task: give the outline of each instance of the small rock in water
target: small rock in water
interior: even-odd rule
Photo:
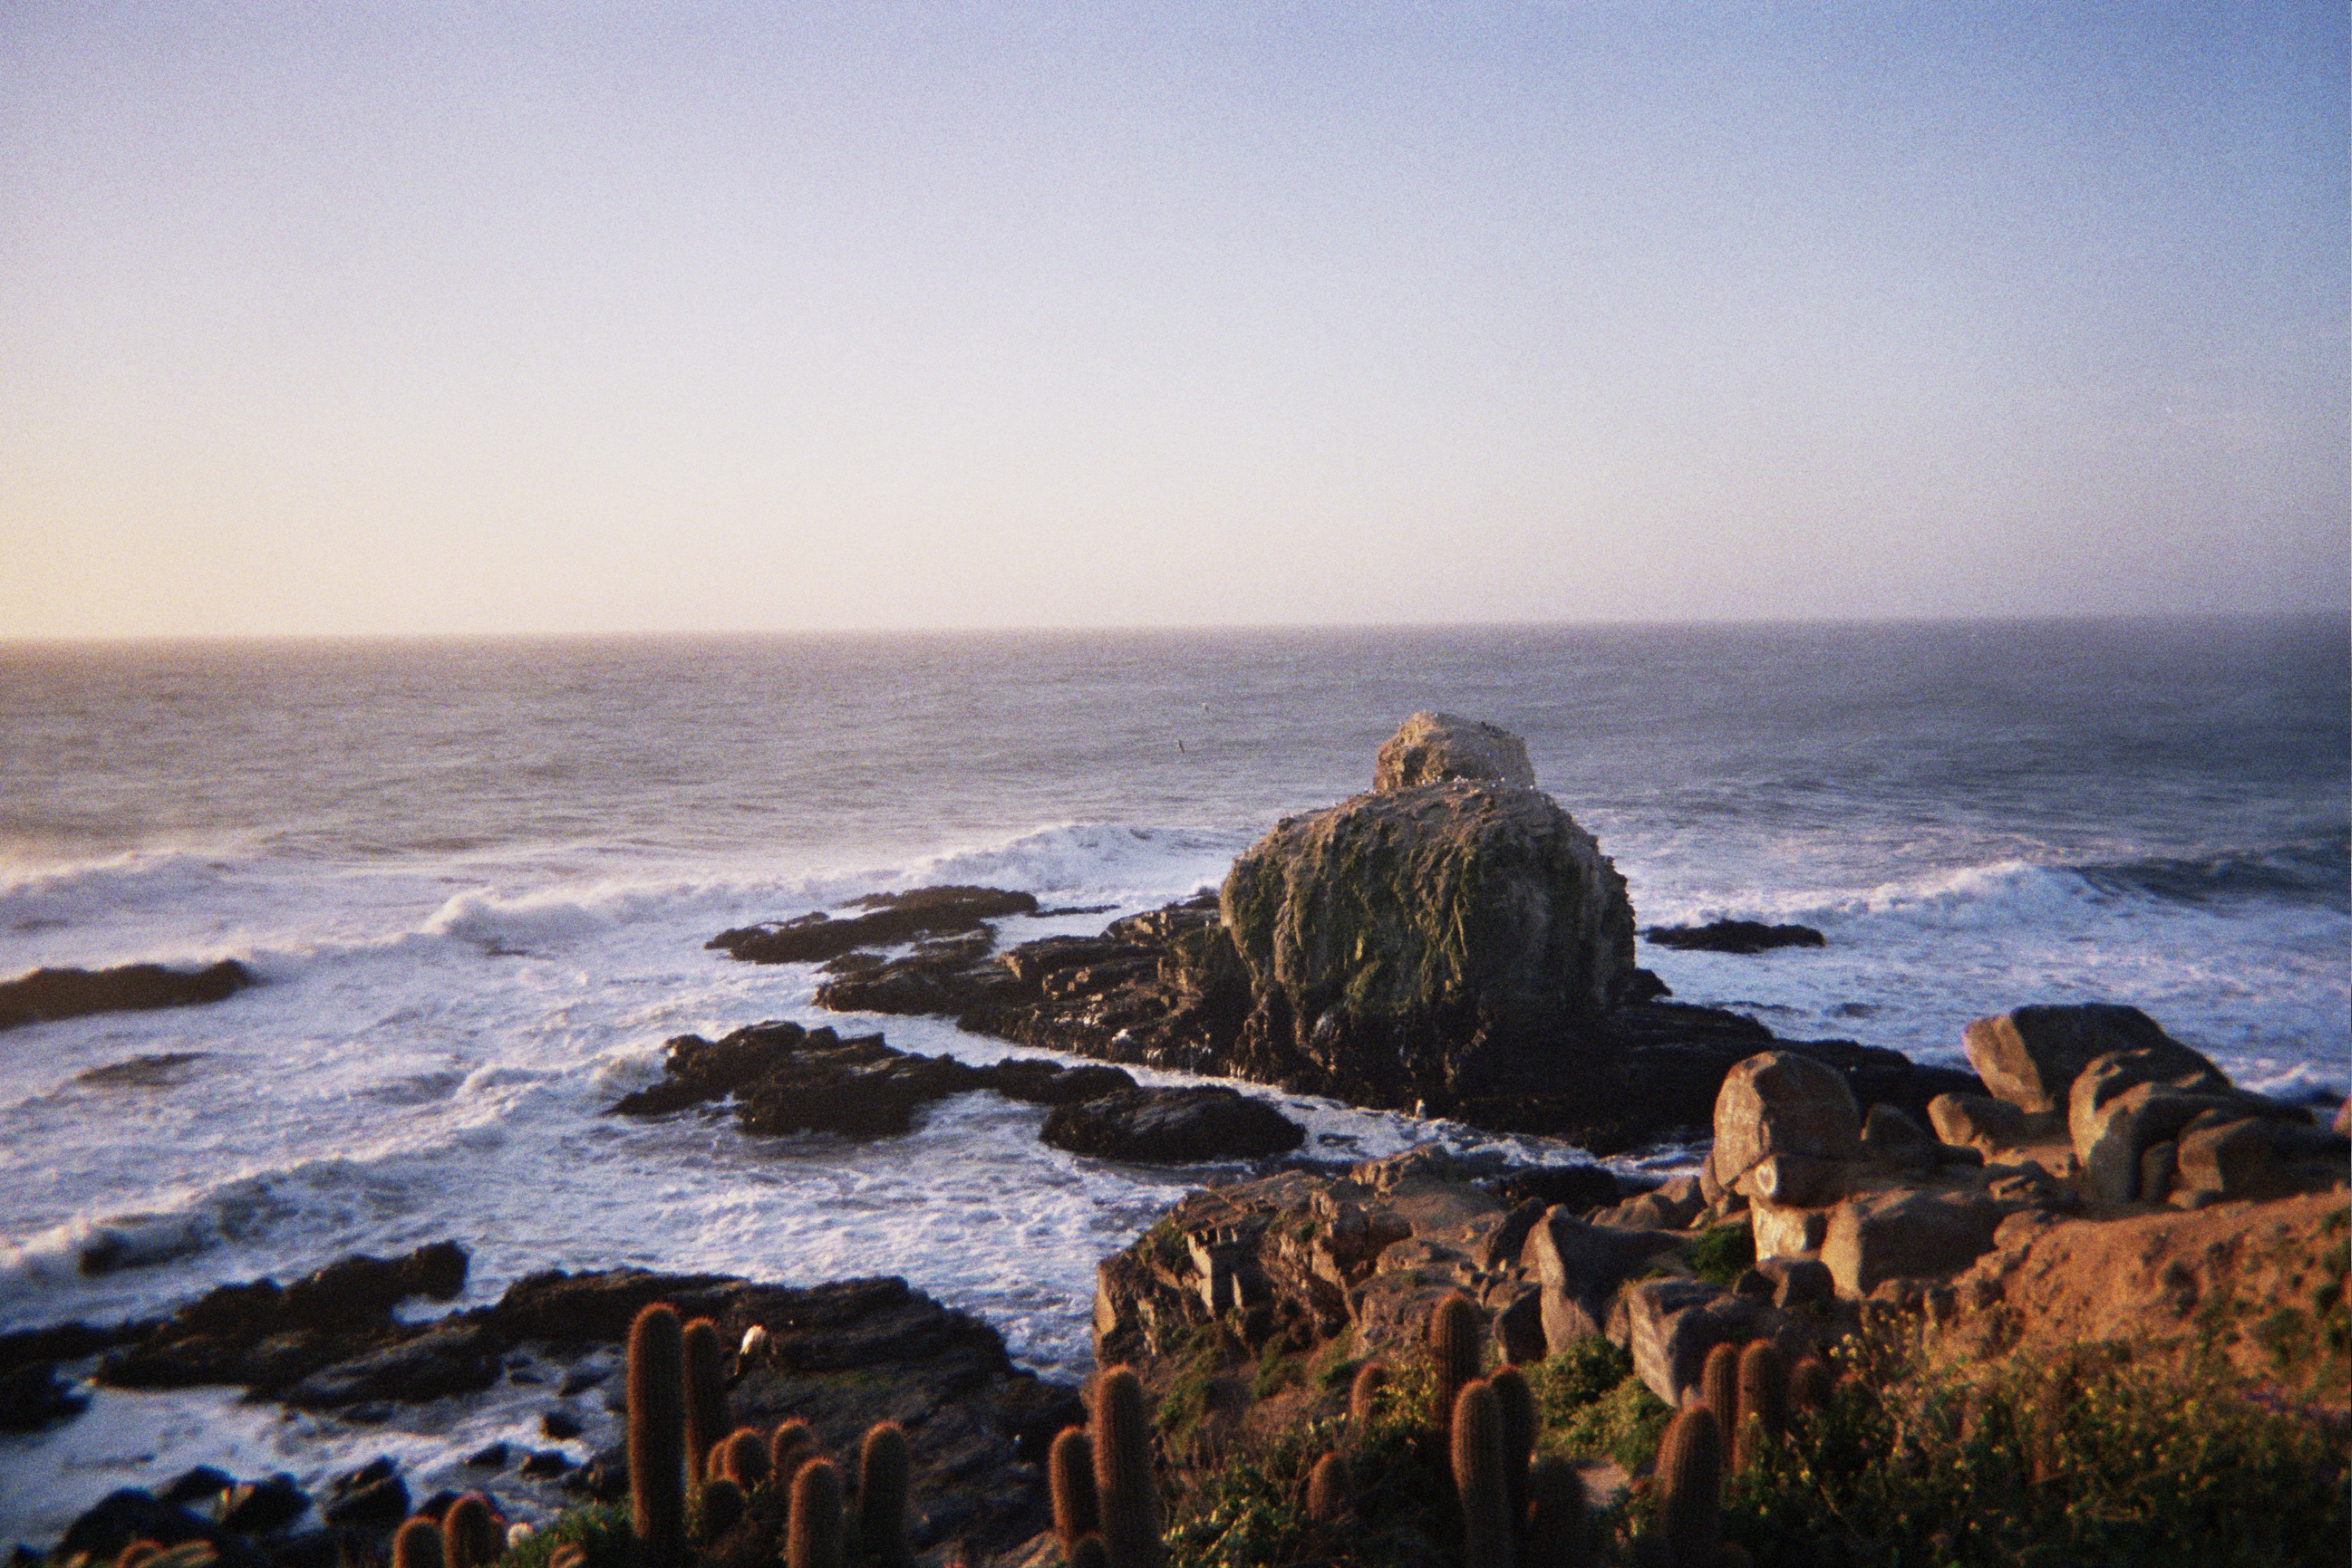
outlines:
[[[489,1469],[502,1469],[508,1465],[510,1452],[509,1446],[501,1440],[491,1444],[468,1456],[465,1463],[471,1468]]]
[[[1826,947],[1826,939],[1821,931],[1799,924],[1769,924],[1756,921],[1726,920],[1697,926],[1653,926],[1643,929],[1643,936],[1654,945],[1686,951],[1704,951],[1739,954],[1751,954],[1785,947]]]

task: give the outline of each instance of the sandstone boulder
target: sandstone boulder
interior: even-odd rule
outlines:
[[[2037,1114],[2066,1110],[2073,1079],[2095,1058],[2114,1051],[2128,1049],[2182,1052],[2182,1066],[2204,1060],[2169,1038],[2155,1022],[2137,1007],[2103,1004],[2031,1005],[1971,1022],[1964,1032],[1964,1047],[1969,1062],[1992,1095],[2027,1113]]]
[[[1523,1058],[1558,1055],[1561,1041],[1587,1037],[1633,977],[1633,916],[1623,880],[1592,839],[1550,798],[1532,790],[1451,781],[1360,797],[1282,823],[1236,859],[1220,892],[1223,922],[1246,973],[1253,1008],[1243,1052],[1259,1065],[1251,1076],[1283,1078],[1294,1062],[1334,1094],[1360,1104],[1406,1107],[1423,1098],[1438,1108],[1489,1089]]]
[[[1660,1253],[1676,1248],[1680,1240],[1669,1233],[1631,1230],[1586,1224],[1562,1207],[1555,1206],[1534,1226],[1521,1253],[1521,1263],[1536,1274],[1541,1291],[1540,1316],[1545,1341],[1556,1352],[1580,1337],[1605,1330],[1610,1300],[1623,1281]]]
[[[2067,1139],[2063,1110],[2030,1115],[2011,1103],[1982,1095],[1948,1093],[1937,1096],[1927,1106],[1929,1119],[1938,1141],[1946,1146],[1973,1148],[1990,1159],[2007,1150]]]
[[[1786,1339],[1783,1353],[1801,1348],[1786,1318],[1756,1298],[1741,1296],[1705,1280],[1668,1279],[1641,1282],[1621,1291],[1612,1309],[1609,1335],[1630,1350],[1636,1375],[1662,1400],[1677,1408],[1699,1384],[1708,1352],[1720,1343],[1740,1344],[1756,1338]]]
[[[1523,740],[1501,727],[1445,713],[1423,711],[1412,714],[1380,749],[1376,758],[1374,791],[1389,794],[1430,784],[1458,780],[1533,788],[1536,779]]]
[[[2138,1199],[2142,1157],[2152,1146],[2176,1139],[2184,1127],[2207,1110],[2228,1110],[2252,1098],[2237,1096],[2224,1075],[2199,1054],[2167,1039],[2159,1046],[2110,1051],[2092,1060],[2074,1079],[2069,1095],[2068,1123],[2086,1198],[2104,1204],[2124,1204]]]
[[[1708,1159],[1716,1181],[1727,1189],[1777,1203],[1804,1205],[1828,1194],[1837,1177],[1835,1167],[1862,1156],[1860,1111],[1844,1077],[1832,1068],[1790,1051],[1766,1051],[1741,1061],[1727,1074],[1715,1101],[1715,1141]]]
[[[1843,1296],[1863,1298],[1888,1279],[1937,1277],[1962,1270],[1992,1247],[1994,1233],[2006,1211],[1983,1192],[1963,1188],[1949,1190],[1899,1190],[1862,1195],[1841,1202],[1830,1212],[1821,1254]]]

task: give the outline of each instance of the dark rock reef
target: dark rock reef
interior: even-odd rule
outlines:
[[[878,1034],[843,1038],[825,1026],[812,1031],[792,1022],[770,1022],[733,1031],[717,1042],[685,1035],[667,1043],[665,1079],[614,1103],[610,1113],[652,1117],[730,1099],[743,1131],[763,1137],[819,1131],[859,1139],[905,1134],[920,1109],[949,1095],[983,1090],[1055,1108],[1042,1131],[1045,1142],[1082,1153],[1146,1163],[1248,1160],[1287,1152],[1303,1142],[1304,1130],[1267,1103],[1226,1089],[1145,1089],[1121,1068],[1095,1065],[1070,1067],[1044,1059],[1008,1058],[986,1067],[892,1049]]]
[[[1749,921],[1723,920],[1698,926],[1650,926],[1641,934],[1653,944],[1676,950],[1714,952],[1745,955],[1788,947],[1825,947],[1827,939],[1819,930],[1800,924],[1769,924]]]
[[[1416,714],[1383,749],[1374,792],[1282,823],[1236,859],[1222,889],[1108,924],[1097,936],[1054,935],[996,952],[978,921],[901,952],[854,947],[832,952],[816,1000],[835,1011],[950,1016],[972,1032],[1113,1061],[1252,1079],[1368,1107],[1443,1114],[1489,1129],[1566,1137],[1602,1153],[1705,1134],[1716,1091],[1733,1063],[1770,1047],[1809,1057],[1846,1078],[1854,1094],[1921,1119],[1936,1095],[1983,1091],[1971,1073],[1916,1065],[1897,1052],[1841,1040],[1782,1041],[1745,1016],[1664,1001],[1665,987],[1633,963],[1634,922],[1622,879],[1589,834],[1529,782],[1523,746],[1503,731],[1444,715]],[[940,908],[1000,908],[1019,894],[942,889]]]
[[[148,963],[94,971],[73,968],[45,968],[0,984],[0,1030],[96,1013],[148,1010],[218,1002],[256,982],[250,972],[231,959],[185,973]]]

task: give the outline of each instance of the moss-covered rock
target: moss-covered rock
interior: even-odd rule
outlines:
[[[1592,837],[1549,796],[1532,788],[1455,781],[1365,795],[1282,823],[1237,858],[1221,890],[1220,911],[1249,980],[1259,1049],[1303,1058],[1350,1097],[1368,1103],[1448,1102],[1473,1092],[1511,1054],[1571,1043],[1624,994],[1633,978],[1633,918],[1624,881]]]

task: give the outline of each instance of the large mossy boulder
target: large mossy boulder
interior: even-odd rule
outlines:
[[[1475,1094],[1530,1053],[1573,1049],[1633,983],[1634,923],[1624,880],[1591,836],[1549,796],[1527,785],[1454,779],[1360,795],[1318,813],[1286,819],[1236,859],[1220,891],[1220,913],[1252,993],[1249,1054],[1308,1063],[1332,1091],[1362,1104],[1441,1108]]]

